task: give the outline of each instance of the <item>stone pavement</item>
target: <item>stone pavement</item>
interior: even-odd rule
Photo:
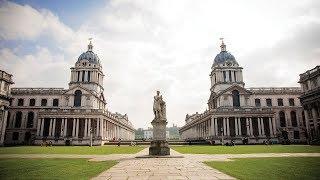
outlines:
[[[183,156],[182,158],[134,158],[138,156],[140,157],[148,154],[148,147],[136,154],[120,154],[98,155],[84,155],[62,154],[0,154],[0,158],[85,158],[94,161],[116,160],[120,162],[108,170],[107,170],[93,179],[194,179],[198,180],[205,179],[235,179],[219,171],[209,167],[202,163],[204,161],[230,161],[230,158],[279,157],[320,157],[320,153],[268,153],[246,154],[181,154],[171,149],[171,155],[176,157]]]
[[[171,149],[171,155],[179,158],[137,158],[129,159],[121,161],[116,165],[97,176],[94,180],[107,179],[113,179],[129,180],[133,179],[140,180],[148,179],[152,180],[161,179],[173,179],[171,180],[190,179],[198,180],[205,179],[235,179],[217,170],[211,168],[207,166],[201,162],[190,158],[184,157],[181,158],[181,154]],[[148,154],[148,148],[146,148],[140,152],[135,155],[140,156]]]

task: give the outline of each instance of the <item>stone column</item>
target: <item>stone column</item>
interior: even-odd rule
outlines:
[[[85,122],[85,126],[84,133],[84,137],[87,137],[88,135],[88,120],[86,117]]]
[[[249,118],[250,130],[250,136],[253,136],[253,129],[252,122],[252,118]]]
[[[103,139],[104,135],[104,131],[103,133],[104,127],[103,119],[102,118],[98,119],[100,120],[100,134],[99,134]]]
[[[41,119],[38,119],[37,124],[37,136],[40,136],[41,123]]]
[[[241,118],[238,118],[238,133],[240,137],[242,135],[241,124]]]
[[[77,118],[76,121],[76,133],[75,135],[78,139],[79,131],[79,120],[81,119]]]
[[[109,124],[107,120],[106,121],[106,139],[109,140],[110,139],[109,136]]]
[[[227,135],[230,136],[230,132],[229,123],[229,118],[227,118]]]
[[[41,121],[41,126],[40,135],[38,135],[43,137],[44,125],[45,118],[42,118]]]
[[[52,132],[52,136],[55,137],[55,132],[56,122],[56,118],[53,118],[53,123]]]
[[[215,136],[215,120],[214,122],[215,118],[213,116],[211,119],[211,135],[214,136]]]
[[[260,118],[258,118],[258,126],[259,136],[263,135],[262,134],[261,131],[261,125]]]
[[[275,119],[273,118],[271,118],[273,129],[272,127],[273,131],[274,136],[275,136],[277,132],[276,128]]]
[[[88,128],[87,131],[89,137],[90,135],[90,130],[92,129],[91,126],[91,118],[89,118],[88,121]]]
[[[64,137],[64,130],[65,132],[64,127],[65,120],[63,117],[61,120],[60,136],[63,137]]]
[[[262,118],[260,119],[261,123],[261,132],[262,136],[265,136],[264,121],[264,119]]]
[[[82,82],[82,75],[83,71],[80,71],[79,76],[79,82]]]
[[[234,120],[235,124],[235,135],[238,136],[239,135],[238,132],[238,118],[235,118],[235,122]]]
[[[65,126],[64,131],[64,137],[68,136],[67,135],[67,128],[68,118],[65,118],[64,128]]]
[[[75,134],[76,125],[75,127],[76,120],[77,119],[73,118],[73,124],[72,137],[75,137],[76,133]]]
[[[52,136],[52,118],[50,118],[49,131],[49,132],[48,136]]]
[[[2,122],[1,131],[0,137],[0,141],[1,147],[4,143],[4,140],[6,128],[7,119],[8,117],[7,118],[8,114],[8,110],[3,110]]]
[[[247,116],[246,119],[246,123],[247,135],[250,136],[250,129],[249,120]]]
[[[215,130],[215,135],[218,136],[218,131],[217,118],[214,118]]]
[[[270,137],[273,137],[274,136],[273,132],[272,123],[271,117],[267,118],[269,119],[269,127]]]
[[[87,82],[88,81],[87,74],[88,76],[88,71],[84,71],[84,75],[85,73],[84,77],[84,81]]]
[[[96,131],[96,137],[100,136],[99,135],[99,131],[100,127],[99,129],[100,125],[99,127],[100,122],[99,124],[99,119],[96,119],[97,126]]]
[[[227,118],[223,117],[223,135],[226,136],[227,135],[226,132],[226,119]]]

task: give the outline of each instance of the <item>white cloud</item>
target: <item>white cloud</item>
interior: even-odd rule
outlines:
[[[307,37],[305,32],[316,34],[319,20],[318,13],[320,9],[319,4],[312,1],[240,1],[148,1],[108,1],[104,7],[92,13],[92,18],[83,20],[83,25],[78,29],[72,29],[60,21],[58,17],[48,10],[37,10],[27,5],[23,6],[11,2],[0,8],[0,38],[8,40],[35,40],[39,38],[52,38],[49,44],[60,47],[63,51],[59,53],[54,52],[50,49],[42,47],[35,50],[36,54],[18,55],[10,49],[1,49],[0,54],[0,65],[7,65],[15,77],[17,86],[66,86],[69,78],[69,67],[74,64],[78,56],[86,47],[85,41],[89,37],[94,37],[94,50],[100,57],[105,74],[105,94],[110,110],[128,114],[135,127],[149,126],[153,117],[152,110],[152,97],[157,89],[162,91],[167,102],[169,123],[177,123],[183,126],[185,114],[205,110],[209,92],[209,73],[214,57],[219,51],[219,43],[218,39],[222,36],[226,37],[227,48],[244,68],[245,81],[250,86],[299,86],[296,82],[298,74],[318,63],[315,57],[319,57],[319,38]],[[32,66],[37,67],[40,63],[46,65],[29,71]],[[260,78],[269,73],[269,78]],[[294,46],[295,42],[301,46]],[[306,57],[311,60],[305,62]],[[51,70],[51,74],[44,73]],[[21,27],[29,27],[27,30]]]

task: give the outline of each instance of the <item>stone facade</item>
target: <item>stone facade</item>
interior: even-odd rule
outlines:
[[[239,66],[233,55],[226,51],[226,46],[222,41],[221,51],[216,57],[212,66],[210,76],[211,81],[210,96],[208,102],[208,110],[202,113],[196,113],[191,115],[187,114],[185,120],[186,124],[179,131],[181,135],[182,139],[195,140],[212,140],[216,143],[229,142],[232,140],[236,143],[243,143],[245,138],[250,144],[261,143],[268,140],[275,142],[279,141],[301,143],[305,142],[305,127],[303,123],[302,108],[298,99],[301,94],[301,89],[298,87],[282,87],[254,88],[245,88],[242,72],[243,68]]]
[[[299,84],[300,82],[303,93],[300,98],[300,100],[304,110],[305,121],[303,122],[305,123],[308,134],[308,139],[312,144],[312,142],[318,140],[319,142],[320,134],[320,66],[316,66],[316,67],[310,70],[309,70],[302,74],[300,74],[300,79]]]
[[[107,110],[106,102],[103,91],[103,73],[99,58],[92,50],[93,47],[90,41],[87,52],[82,53],[75,64],[71,69],[71,75],[68,89],[58,88],[12,88],[12,100],[8,115],[8,123],[5,141],[6,144],[40,144],[45,141],[53,144],[66,145],[88,145],[90,142],[90,136],[92,136],[94,145],[101,145],[110,140],[116,140],[120,138],[123,140],[134,140],[134,129],[127,116],[119,113],[112,113]]]
[[[4,142],[6,129],[7,125],[8,115],[8,109],[10,105],[11,95],[11,89],[10,87],[12,83],[13,85],[12,76],[12,75],[7,73],[7,72],[0,70],[0,146],[3,146]]]

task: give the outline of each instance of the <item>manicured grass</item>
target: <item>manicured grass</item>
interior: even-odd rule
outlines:
[[[226,146],[208,146],[195,145],[191,146],[171,146],[173,149],[181,153],[188,154],[240,154],[261,153],[320,153],[320,146],[298,145],[273,145],[269,146],[263,145],[248,145]]]
[[[205,162],[205,163],[210,166],[238,179],[259,179],[259,180],[289,179],[306,180],[319,179],[320,175],[320,157],[281,157],[279,158],[256,158],[236,159],[232,159],[235,161],[223,162],[213,162],[215,161]]]
[[[92,154],[97,154],[101,155],[112,154],[133,154],[138,152],[142,150],[144,148],[140,146],[119,146],[121,147],[115,146],[95,146],[91,147],[87,146],[53,146],[49,147],[33,146],[19,146],[17,147],[1,147],[0,150],[0,154],[87,154],[85,155]]]
[[[113,166],[118,162],[114,161],[90,162],[86,159],[0,159],[0,179],[88,179],[94,177]]]

